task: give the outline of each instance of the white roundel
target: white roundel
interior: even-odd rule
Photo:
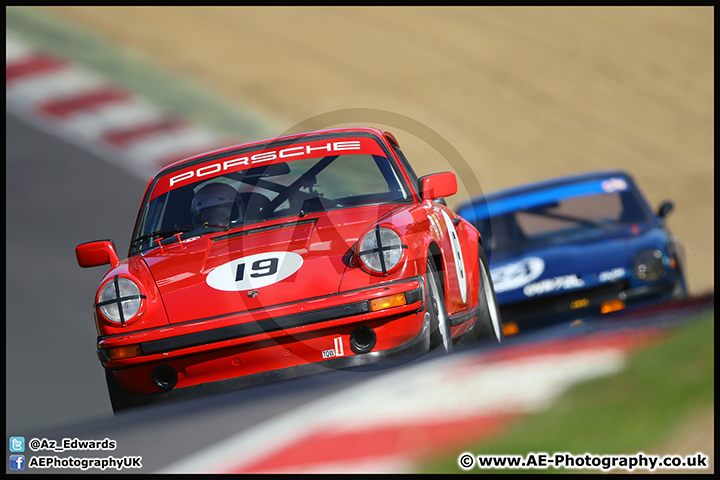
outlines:
[[[207,284],[214,289],[226,291],[243,291],[257,289],[279,282],[290,276],[299,270],[303,263],[303,259],[300,255],[290,252],[266,252],[236,259],[232,261],[219,266],[210,271],[206,279]]]
[[[544,270],[544,263],[543,259],[536,257],[529,257],[522,260],[491,269],[491,275],[496,293],[517,289],[531,282],[540,276]]]
[[[455,227],[452,221],[446,212],[441,210],[446,226],[450,236],[451,246],[454,260],[456,268],[456,272],[460,289],[462,301],[465,302],[467,295],[467,281],[465,277],[465,270],[462,252]]]

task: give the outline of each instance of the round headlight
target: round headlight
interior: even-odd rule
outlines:
[[[404,246],[400,237],[394,230],[382,227],[375,227],[363,236],[358,247],[358,257],[364,266],[372,272],[383,274],[387,274],[392,271],[399,265],[403,255]]]
[[[139,286],[133,281],[125,277],[115,276],[103,285],[98,293],[97,308],[107,321],[124,326],[138,314],[141,308],[144,297],[141,293]]]
[[[661,251],[657,249],[651,249],[649,250],[643,250],[636,254],[634,261],[634,270],[635,276],[639,279],[647,281],[653,281],[661,278],[665,271],[663,263],[663,256]]]

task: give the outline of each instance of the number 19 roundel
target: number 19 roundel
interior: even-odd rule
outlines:
[[[261,288],[278,282],[290,276],[300,269],[303,263],[303,259],[300,255],[290,252],[267,252],[240,258],[219,266],[212,270],[208,275],[206,281],[209,286],[217,290],[230,291],[243,291]]]

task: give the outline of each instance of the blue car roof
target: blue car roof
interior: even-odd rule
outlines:
[[[609,170],[562,177],[552,179],[519,186],[476,197],[459,205],[456,210],[458,214],[471,220],[480,220],[494,216],[540,205],[557,200],[598,193],[613,191],[624,191],[636,188],[632,178],[627,172],[620,170]]]

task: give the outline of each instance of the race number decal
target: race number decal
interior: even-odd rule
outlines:
[[[267,252],[237,259],[219,266],[212,270],[207,276],[206,281],[209,286],[215,289],[225,291],[243,291],[261,288],[278,282],[290,276],[299,270],[303,263],[303,259],[300,255],[290,252]]]
[[[496,293],[512,290],[525,286],[539,277],[544,272],[544,262],[541,258],[535,257],[529,257],[516,262],[511,263],[495,268],[491,269],[491,275]]]
[[[453,256],[455,263],[462,301],[465,302],[467,295],[467,282],[463,258],[456,230],[451,219],[445,211],[441,211],[448,231],[449,232]]]

